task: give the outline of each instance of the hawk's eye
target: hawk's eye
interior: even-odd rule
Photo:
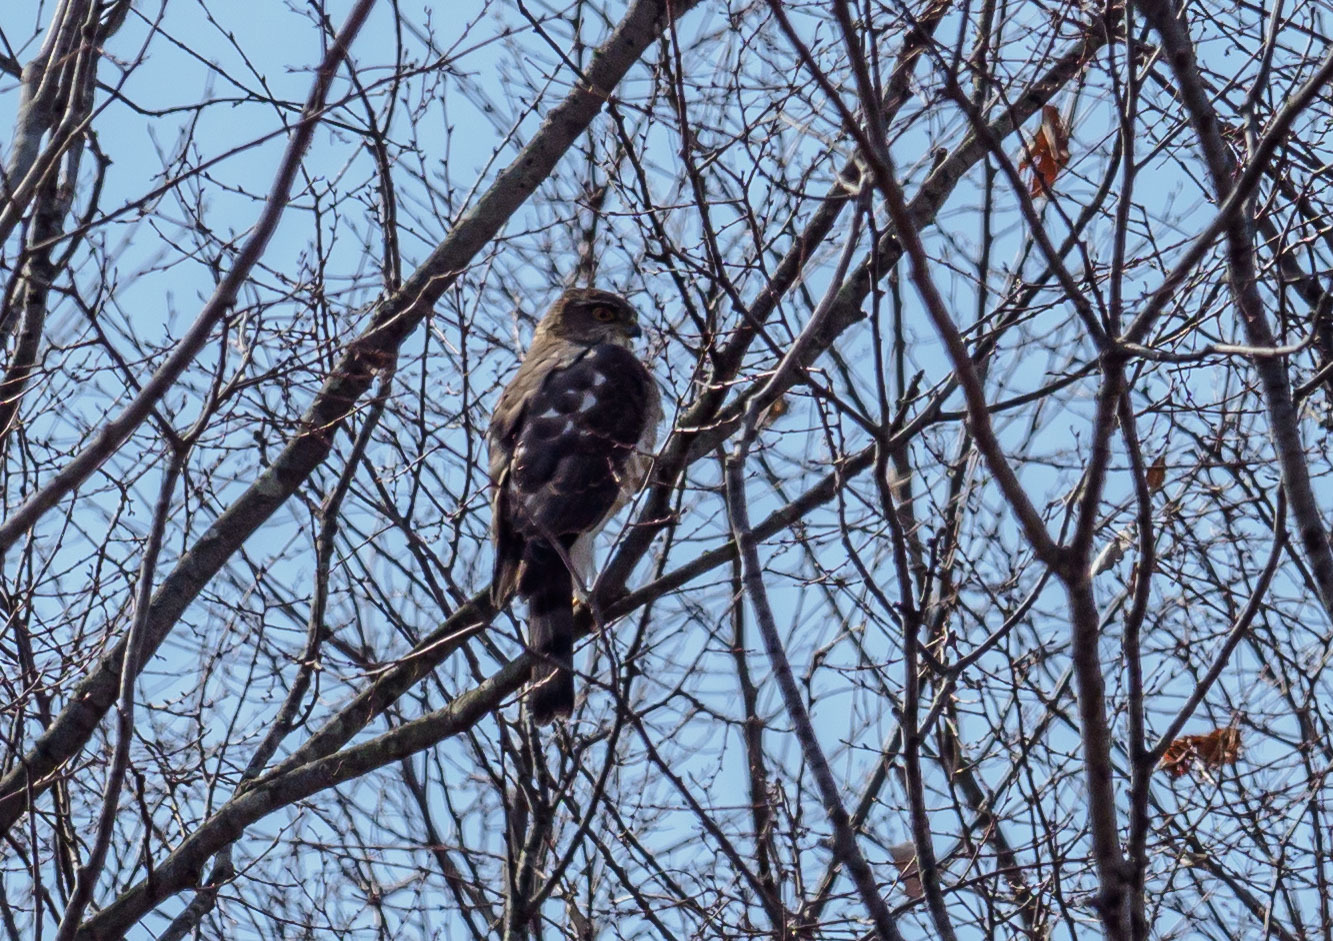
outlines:
[[[594,317],[598,322],[608,323],[616,320],[616,314],[610,307],[596,307],[593,312]]]

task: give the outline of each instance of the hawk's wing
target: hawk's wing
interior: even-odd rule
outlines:
[[[650,446],[661,411],[656,387],[647,369],[627,348],[607,343],[590,346],[555,339],[532,349],[497,404],[488,433],[491,478],[496,487],[492,529],[496,543],[496,594],[500,601],[512,590],[524,543],[530,540],[556,544],[567,550],[580,535],[597,530],[641,480],[646,463],[640,450]]]

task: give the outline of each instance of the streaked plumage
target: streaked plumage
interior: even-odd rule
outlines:
[[[572,711],[574,696],[572,668],[574,570],[585,587],[591,587],[593,539],[610,518],[639,487],[648,468],[661,414],[659,394],[649,371],[630,350],[630,341],[640,333],[634,308],[617,295],[591,288],[566,291],[541,320],[522,364],[497,401],[487,435],[493,499],[492,537],[495,544],[495,570],[492,590],[497,604],[503,605],[515,592],[529,604],[528,644],[545,661],[534,668],[530,681],[529,704],[536,721],[543,724]]]

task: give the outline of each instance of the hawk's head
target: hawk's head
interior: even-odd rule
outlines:
[[[632,339],[642,335],[635,309],[623,298],[611,292],[590,288],[569,289],[559,298],[542,319],[537,329],[538,334],[544,334],[579,343],[613,343],[628,347]]]

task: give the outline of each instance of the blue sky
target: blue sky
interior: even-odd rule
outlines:
[[[195,199],[213,230],[241,238],[257,213],[285,141],[280,133],[308,90],[311,67],[323,52],[319,33],[311,25],[304,6],[179,2],[168,6],[148,55],[125,79],[124,93],[142,109],[186,109],[210,95],[216,102],[198,114],[141,115],[110,100],[97,125],[102,150],[111,158],[102,206],[109,210],[137,198],[179,155],[184,126],[203,160],[244,147],[209,170],[209,181],[198,193],[192,183],[171,192],[147,223],[135,212],[107,225],[100,234],[114,247],[117,289],[111,301],[129,331],[116,339],[128,351],[179,335],[214,286],[210,257],[189,257],[194,240],[186,208],[176,202]],[[539,104],[505,95],[520,77],[550,68],[551,53],[529,30],[498,38],[502,21],[482,3],[439,4],[432,18],[443,46],[468,33],[457,50],[459,74],[433,91],[428,82],[413,89],[423,97],[418,127],[430,160],[396,170],[404,197],[401,242],[408,271],[447,230],[450,213],[466,205],[467,185],[492,179],[562,90],[563,74]],[[428,330],[419,331],[405,351],[408,365],[400,381],[405,400],[417,381],[439,383],[446,404],[459,394],[449,366],[462,337],[451,317],[470,308],[474,288],[487,304],[502,303],[502,288],[519,297],[514,316],[493,317],[521,338],[550,290],[550,272],[510,260],[525,251],[539,257],[552,242],[561,261],[571,254],[562,223],[575,205],[581,178],[572,171],[575,156],[508,228],[514,239],[479,260],[461,295],[449,297]],[[243,321],[237,336],[253,338],[261,365],[302,368],[305,396],[319,363],[290,363],[263,343],[281,326],[318,320],[300,297],[282,305],[273,301],[309,264],[315,206],[324,206],[325,193],[352,190],[372,174],[360,139],[332,128],[321,129],[304,164],[303,178],[254,284],[242,300],[281,322]],[[217,597],[198,604],[145,677],[143,695],[162,706],[194,684],[201,640],[229,599],[240,614],[226,632],[212,691],[224,703],[244,664],[259,660],[264,634],[289,634],[288,646],[299,645],[300,613],[285,621],[264,607],[260,616],[249,610],[247,561],[237,563],[216,580]],[[837,768],[855,783],[895,720],[881,702],[863,688],[831,681],[819,691],[814,715]],[[376,295],[373,209],[325,220],[318,227],[331,246],[329,287],[350,284],[320,326],[352,331]],[[798,589],[811,560],[777,546],[766,557],[782,627],[793,638],[793,658],[809,655],[829,632],[850,626],[815,593]],[[956,310],[974,310],[976,287],[965,264],[979,241],[973,209],[982,197],[975,177],[957,191],[928,241],[946,298]],[[1086,435],[1094,382],[1075,384],[1060,402],[1061,415],[1041,429],[1037,450],[1051,457],[1022,469],[1022,481],[1052,506],[1068,491],[1069,468],[1059,462]],[[247,547],[250,563],[280,573],[294,596],[306,595],[311,574],[309,508],[293,501]],[[1068,337],[1049,362],[996,370],[991,387],[997,400],[1036,388],[1052,375],[1089,356],[1067,308],[1060,302],[1033,318],[1024,335]],[[741,791],[743,753],[733,735],[701,723],[682,736],[695,746],[679,770],[723,803]],[[1110,117],[1098,89],[1059,101],[1076,116],[1075,156],[1060,191],[1074,203],[1088,197],[1099,181],[1080,177],[1109,147]],[[723,571],[662,607],[673,616],[698,619],[698,632],[679,648],[680,663],[724,664],[728,655],[707,631],[720,630]],[[1179,172],[1167,169],[1139,180],[1138,202],[1173,220],[1182,240],[1210,215],[1211,207]],[[809,434],[783,436],[769,457],[781,468],[828,466],[819,409],[805,396],[785,421]],[[894,141],[895,155],[910,183],[920,183],[934,148],[960,140],[962,129],[928,113]],[[606,266],[618,286],[633,290],[658,328],[678,324],[677,307],[651,305],[656,297],[670,297],[669,275],[660,265],[634,268],[614,256]],[[137,492],[137,515],[116,525],[142,529],[158,481],[159,459],[146,436],[113,471]],[[477,469],[450,460],[446,449],[463,435],[458,415],[430,415],[439,447],[429,441],[419,457],[438,465],[440,486],[461,493]],[[792,160],[813,159],[818,169],[808,189],[819,192],[837,158],[817,158],[836,118],[806,113],[784,115],[802,132],[792,134]],[[1014,647],[1065,644],[1068,632],[1062,593],[1049,588],[1031,623],[1014,640]],[[663,202],[688,202],[688,193],[672,173],[676,145],[665,131],[654,129],[647,139],[648,173]],[[1016,270],[1030,277],[1041,267],[1017,255],[1025,230],[1011,210],[998,214],[996,253],[1003,261],[993,264],[991,289]],[[215,502],[195,507],[194,533],[254,477],[254,454],[223,455],[215,479],[232,479],[214,490]],[[486,577],[484,496],[474,486],[465,552],[455,571],[475,590]],[[389,595],[400,597],[412,620],[425,631],[437,616],[421,593],[385,560],[372,561],[374,581]],[[931,382],[947,370],[910,290],[904,292],[913,341],[908,372],[925,369]],[[353,53],[359,65],[392,65],[393,27],[384,5],[372,16]],[[48,17],[50,6],[0,8],[0,26],[21,61],[31,55],[32,24]],[[475,351],[481,380],[473,391],[481,413],[514,362],[512,349],[493,347]],[[685,533],[715,539],[725,523],[705,485],[715,477],[709,468],[700,468],[697,514],[686,517]],[[157,9],[139,5],[113,43],[112,55],[130,62],[148,34]],[[666,813],[654,835],[669,855],[698,852],[689,816]],[[91,420],[122,391],[111,385],[80,399],[73,413],[53,420],[52,434],[72,435],[80,417]],[[677,398],[686,394],[689,359],[671,347],[658,365],[659,378]],[[855,328],[845,348],[855,376],[870,377],[873,350],[865,327]],[[88,542],[96,542],[113,508],[110,497],[89,496],[81,511]],[[374,532],[370,539],[389,560],[405,554],[403,540],[363,509],[358,519]],[[996,539],[1022,557],[1020,541],[993,491],[986,493]],[[401,457],[387,441],[375,443],[371,459],[393,479],[406,476]],[[999,422],[1006,443],[1019,444],[1031,436],[1032,415],[1021,411]],[[241,726],[260,726],[275,705],[268,701],[229,704]],[[994,706],[1003,716],[983,715],[994,703],[974,704],[978,730],[990,721],[1023,723],[1020,713],[1033,704]],[[1270,689],[1236,689],[1247,709],[1280,711],[1281,701]],[[280,814],[256,827],[246,853],[258,853],[291,819]],[[797,789],[799,758],[790,739],[775,745],[787,786]],[[879,661],[893,660],[896,639],[874,631],[865,635],[866,656]],[[63,311],[52,327],[53,342],[73,340],[84,330],[79,318]],[[1191,621],[1191,601],[1186,595],[1160,598],[1161,616]],[[14,82],[0,79],[0,126],[11,126],[16,105]],[[877,839],[904,839],[906,820],[890,810],[880,819]],[[421,509],[421,530],[429,539],[448,531],[443,510]],[[194,391],[182,391],[167,402],[181,423],[188,421],[199,398]],[[624,97],[635,104],[652,90],[641,65],[624,86]],[[758,517],[781,501],[755,477],[752,514]],[[1053,729],[1044,747],[1053,751],[1077,749],[1077,738],[1067,726]],[[784,311],[779,334],[793,335],[809,311],[794,301]],[[721,17],[694,13],[683,31],[690,37],[720,27]],[[483,112],[460,90],[462,82],[486,88],[496,110]],[[1076,780],[1054,801],[1074,819],[1081,812]],[[348,789],[356,800],[375,805],[379,778],[369,778]],[[825,538],[819,553],[830,569],[845,570],[836,539]],[[453,744],[440,749],[439,761],[466,769],[467,749]],[[386,863],[412,863],[394,835],[385,832]],[[854,651],[845,644],[830,655],[849,674],[860,668]],[[266,404],[294,419],[306,402],[298,395]],[[320,709],[337,707],[348,687],[330,681]],[[1123,503],[1129,493],[1127,476],[1112,480],[1108,502]],[[1193,681],[1186,673],[1160,679],[1164,697]],[[683,240],[695,235],[694,223],[686,211],[671,218]],[[816,298],[824,288],[831,264],[824,263],[806,286]],[[1176,401],[1218,394],[1218,389],[1175,387]],[[1278,746],[1262,746],[1251,755],[1262,776]],[[1131,561],[1121,563],[1119,579],[1107,579],[1103,604],[1123,585]],[[1166,446],[1149,419],[1143,429],[1147,452]],[[423,173],[446,203],[430,204],[414,174]],[[716,689],[705,689],[723,703],[733,700],[730,681],[721,673]],[[274,102],[228,104],[261,88]],[[294,857],[291,872],[323,876],[313,864]],[[410,59],[430,58],[419,41],[405,36]],[[1261,559],[1268,547],[1262,533],[1243,551]],[[983,772],[1003,773],[1009,755],[994,755]],[[1105,658],[1117,662],[1118,635],[1107,632]],[[1125,509],[1110,515],[1108,535],[1129,521]],[[1300,597],[1296,584],[1281,576],[1276,593]],[[987,668],[1005,669],[1016,652],[1007,648]],[[669,803],[670,793],[642,793],[643,804]],[[1245,649],[1237,655],[1237,674],[1254,672]],[[312,837],[330,835],[317,820],[302,821]],[[1090,240],[1094,260],[1104,262],[1106,241]],[[1160,273],[1149,268],[1137,275],[1140,286],[1152,284]],[[231,731],[220,723],[202,731],[209,740]],[[499,845],[477,830],[467,834],[475,844]],[[166,565],[187,545],[179,539],[169,548]],[[388,650],[401,649],[403,638],[379,638]],[[153,917],[141,929],[148,938],[163,922]],[[103,67],[107,84],[119,82],[116,68]],[[726,206],[715,207],[720,221],[735,221]],[[78,278],[92,284],[100,276],[91,267]],[[497,643],[510,652],[518,647],[498,632]],[[414,8],[402,7],[409,20],[425,20]],[[341,78],[334,86],[335,99],[348,90]],[[1065,229],[1047,213],[1054,236]],[[776,705],[774,690],[765,689],[766,705]],[[607,118],[598,120],[597,133],[607,134]],[[367,617],[352,604],[346,617]],[[942,480],[922,480],[922,487],[942,486]],[[817,525],[836,525],[830,512]]]

